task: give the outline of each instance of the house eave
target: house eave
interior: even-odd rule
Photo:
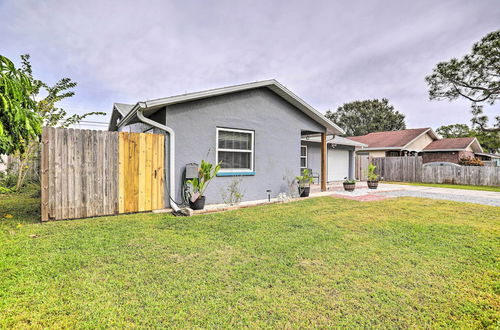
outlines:
[[[220,88],[174,96],[139,102],[131,110],[117,125],[119,127],[131,120],[135,115],[140,106],[144,110],[145,114],[151,114],[160,108],[171,105],[186,102],[193,101],[210,97],[217,96],[258,88],[264,87],[268,88],[298,109],[323,126],[328,134],[343,134],[345,133],[339,126],[332,122],[319,112],[285,87],[275,80],[268,80]]]

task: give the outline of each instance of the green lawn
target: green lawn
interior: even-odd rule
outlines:
[[[409,185],[418,186],[426,186],[430,187],[447,188],[459,189],[474,190],[489,191],[500,192],[500,187],[498,186],[481,186],[469,185],[447,184],[440,184],[426,183],[394,182],[385,182],[385,181],[382,183],[395,184]]]
[[[326,197],[285,204],[264,206],[223,213],[180,218],[165,214],[141,214],[36,224],[38,199],[12,195],[0,198],[0,327],[26,328],[165,327],[355,327],[414,328],[445,327],[499,327],[500,303],[500,208],[426,199],[404,198],[365,203]],[[12,214],[13,218],[6,219],[4,214]]]

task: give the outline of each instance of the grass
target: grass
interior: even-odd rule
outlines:
[[[500,208],[427,199],[401,198],[366,203],[326,197],[285,204],[256,207],[216,214],[179,218],[164,214],[139,214],[37,224],[37,200],[26,195],[0,196],[0,218],[12,213],[12,218],[0,219],[0,327],[42,328],[165,327],[381,327],[385,328],[474,327],[498,327],[500,311],[500,272],[498,262],[500,255]]]
[[[484,186],[468,185],[448,184],[426,183],[401,182],[385,182],[385,181],[382,183],[395,184],[407,185],[420,186],[436,187],[441,188],[450,188],[457,189],[474,190],[487,191],[500,192],[500,186]]]

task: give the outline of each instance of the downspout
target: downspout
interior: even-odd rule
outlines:
[[[137,111],[137,118],[142,122],[149,125],[164,131],[168,133],[170,138],[169,141],[169,203],[174,211],[179,211],[180,209],[174,201],[170,194],[175,194],[175,133],[172,128],[157,122],[145,117],[142,112],[147,107],[145,103],[141,102]]]

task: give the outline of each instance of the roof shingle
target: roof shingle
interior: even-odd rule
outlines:
[[[462,138],[445,138],[438,140],[432,142],[423,149],[425,150],[461,150],[465,149],[472,143],[475,138],[473,137],[464,137]]]
[[[429,128],[419,128],[415,129],[408,129],[395,131],[375,132],[371,133],[361,136],[349,137],[349,139],[359,142],[367,144],[369,148],[386,148],[403,147],[423,133],[431,129]]]

